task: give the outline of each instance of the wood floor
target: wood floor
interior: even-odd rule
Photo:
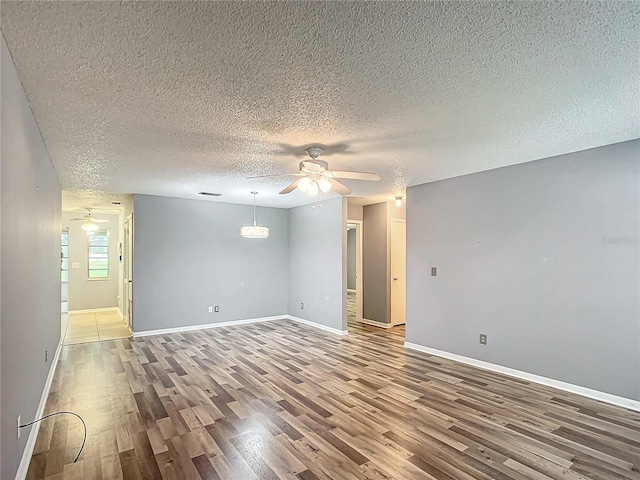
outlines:
[[[176,334],[66,346],[63,350],[46,409],[47,413],[68,408],[85,417],[89,432],[86,448],[77,464],[71,464],[83,437],[79,420],[63,415],[43,422],[28,473],[28,479],[163,479],[167,480],[214,479],[447,479],[640,479],[640,414],[560,391],[403,348],[403,330],[353,325],[348,336],[341,337],[286,320]]]
[[[70,312],[68,324],[63,341],[63,345],[67,345],[117,339],[130,337],[131,333],[124,322],[116,311],[100,311],[98,312],[86,312],[78,313]]]

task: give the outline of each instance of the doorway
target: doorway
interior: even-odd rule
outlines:
[[[392,279],[391,286],[391,325],[397,325],[405,324],[406,318],[406,220],[393,218],[391,221],[391,275]]]
[[[112,209],[95,207],[83,210],[92,212],[83,215],[77,207],[62,213],[63,226],[61,275],[63,307],[69,311],[62,319],[63,344],[67,345],[131,337],[131,333],[119,307],[122,295],[121,287],[123,283],[122,264],[120,253],[122,216],[120,212]],[[65,329],[65,316],[67,321]]]
[[[347,317],[348,323],[358,322],[362,322],[362,221],[358,220],[347,220]]]

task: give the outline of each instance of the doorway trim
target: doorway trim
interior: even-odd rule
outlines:
[[[356,303],[356,322],[362,322],[363,318],[363,300],[362,295],[363,291],[362,279],[363,281],[362,268],[362,263],[363,237],[362,232],[363,224],[363,220],[353,220],[347,219],[347,224],[352,224],[356,225]]]
[[[124,296],[123,306],[124,310],[123,317],[130,331],[133,332],[133,245],[133,211],[126,218],[123,230],[124,234],[123,243],[124,265],[123,266],[123,298]]]

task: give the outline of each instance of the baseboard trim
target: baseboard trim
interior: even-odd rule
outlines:
[[[120,319],[124,321],[124,316],[122,312],[119,307],[116,307],[117,311],[118,314]]]
[[[385,323],[379,322],[376,320],[370,320],[367,318],[361,318],[359,321],[368,325],[373,325],[374,327],[387,328],[391,328],[397,326],[395,325],[397,324],[389,323]],[[402,325],[403,324],[399,323],[397,325]]]
[[[27,440],[15,478],[17,480],[24,480],[27,475],[30,462],[35,446],[41,423],[37,421],[30,429],[29,435]],[[57,366],[62,346],[61,340],[55,352],[50,368],[36,412],[35,411],[34,419],[42,418],[50,390]],[[23,423],[29,423],[31,420],[23,418]]]
[[[495,364],[448,352],[439,350],[413,343],[405,342],[405,347],[411,349],[456,361],[487,370],[511,376],[547,386],[593,399],[632,410],[636,411],[640,411],[640,401],[626,398],[580,386],[541,376]]]
[[[224,322],[175,327],[162,329],[133,332],[133,338],[156,335],[160,335],[190,331],[194,331],[207,329],[240,325],[277,320],[287,319],[288,315],[281,315],[277,316],[273,316],[236,320]]]
[[[68,314],[75,314],[90,313],[111,312],[115,312],[122,316],[120,312],[119,307],[104,307],[106,308],[84,309],[76,310],[72,310],[68,311]]]
[[[331,327],[327,326],[291,315],[287,315],[286,318],[295,322],[316,328],[338,335],[347,335],[349,331],[345,330],[341,330]]]
[[[133,337],[135,338],[156,335],[160,335],[208,329],[213,328],[224,327],[247,324],[270,321],[288,319],[302,324],[320,329],[338,335],[348,335],[348,330],[340,330],[290,315],[283,315],[246,319],[215,323],[177,327],[162,329],[133,332]]]

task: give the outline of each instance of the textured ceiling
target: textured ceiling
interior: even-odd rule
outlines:
[[[222,193],[215,201],[251,203],[251,189],[259,190],[258,204],[287,207],[310,202],[304,194],[277,195],[291,179],[245,180],[250,175],[295,172],[304,146],[318,143],[326,146],[326,159],[334,169],[376,171],[383,179],[378,183],[345,181],[357,197],[382,198],[404,191],[404,187],[640,137],[640,2],[440,2],[436,3],[306,2],[284,3],[262,2],[1,2],[1,28],[64,189],[115,194],[138,193],[194,198],[199,190]]]

